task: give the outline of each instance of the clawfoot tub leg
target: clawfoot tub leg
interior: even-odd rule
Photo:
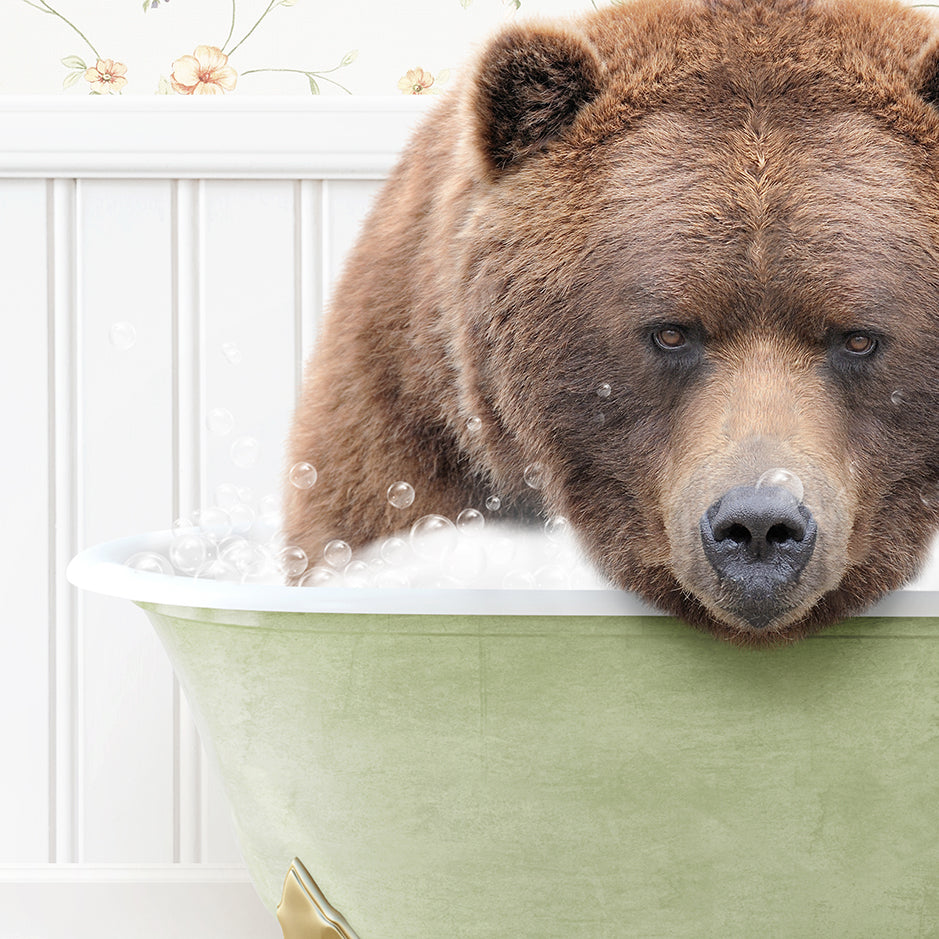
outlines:
[[[340,914],[331,907],[300,860],[295,858],[286,876],[281,900],[277,908],[277,916],[283,931],[284,939],[357,939],[356,935]]]

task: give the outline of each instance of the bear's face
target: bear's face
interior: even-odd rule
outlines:
[[[728,99],[721,108],[679,98],[623,123],[600,91],[547,147],[500,163],[461,232],[462,301],[457,315],[464,364],[463,408],[482,415],[489,433],[466,443],[504,491],[516,490],[527,463],[542,464],[544,506],[571,519],[587,551],[614,582],[689,620],[736,641],[794,638],[856,610],[910,577],[921,562],[939,519],[939,200],[934,168],[896,132],[834,90],[829,100],[767,94],[760,102]]]

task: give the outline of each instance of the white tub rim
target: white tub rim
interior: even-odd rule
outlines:
[[[502,589],[356,588],[302,588],[290,586],[223,583],[178,575],[172,576],[136,571],[123,563],[133,554],[144,551],[165,551],[174,531],[162,530],[123,537],[87,547],[71,560],[65,574],[72,585],[96,593],[137,602],[189,608],[281,613],[331,613],[472,616],[668,616],[629,592],[612,589]],[[868,617],[939,617],[939,585],[920,581],[888,595],[857,616]]]

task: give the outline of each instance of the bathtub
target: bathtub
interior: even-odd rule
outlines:
[[[79,587],[132,600],[146,611],[173,662],[208,750],[221,771],[244,857],[261,898],[273,912],[292,890],[312,902],[309,919],[281,917],[287,937],[353,939],[623,939],[627,937],[778,936],[932,936],[939,930],[939,593],[929,589],[898,591],[869,612],[789,648],[751,652],[714,641],[616,591],[350,590],[228,585],[136,572],[121,563],[138,550],[166,550],[169,531],[109,542],[74,558],[67,577]]]

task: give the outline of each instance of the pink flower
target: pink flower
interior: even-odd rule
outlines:
[[[127,83],[127,79],[123,77],[127,70],[127,66],[122,63],[108,59],[103,61],[99,59],[94,67],[86,69],[84,76],[86,81],[90,82],[91,90],[99,94],[110,94],[119,92]]]
[[[186,55],[174,61],[171,79],[174,90],[179,94],[220,94],[234,89],[237,81],[237,71],[228,65],[228,56],[215,46],[201,45],[194,50],[193,55]]]
[[[434,83],[434,78],[432,74],[420,68],[416,68],[408,71],[397,83],[399,89],[404,93],[413,95],[426,93]]]

